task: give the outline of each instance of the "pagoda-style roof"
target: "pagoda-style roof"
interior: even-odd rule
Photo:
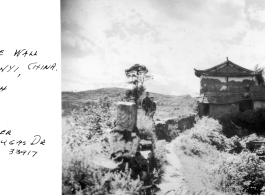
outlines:
[[[234,77],[253,76],[257,76],[258,80],[261,81],[262,81],[262,71],[253,71],[242,67],[232,62],[227,59],[228,60],[224,62],[211,68],[203,70],[198,70],[194,69],[195,71],[195,75],[198,77],[202,76],[200,75],[211,76],[227,76]]]

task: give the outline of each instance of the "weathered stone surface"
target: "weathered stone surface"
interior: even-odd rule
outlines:
[[[112,135],[111,137],[116,137],[113,139],[111,139],[110,144],[111,148],[111,152],[115,157],[122,156],[134,156],[137,150],[139,144],[139,140],[140,140],[138,136],[132,137],[134,138],[130,141],[127,141],[127,143],[124,139],[120,139],[119,135],[118,138],[118,140],[116,135]]]
[[[139,143],[140,139],[134,131],[136,126],[137,114],[137,109],[135,104],[134,103],[126,102],[118,102],[117,105],[117,113],[116,126],[112,131],[110,134],[110,139],[109,137],[110,143],[112,156],[116,158],[121,156],[132,157],[134,156],[137,150]]]
[[[127,102],[118,102],[117,105],[117,115],[116,124],[116,128],[120,130],[124,130],[133,131],[134,127],[136,123],[137,117],[137,108],[135,103]]]

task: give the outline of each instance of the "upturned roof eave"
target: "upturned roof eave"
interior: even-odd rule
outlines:
[[[213,67],[203,70],[199,70],[195,69],[194,70],[198,72],[203,72],[211,70],[219,67],[226,64],[228,62],[226,61],[222,63]]]
[[[195,75],[198,77],[202,76],[200,75],[211,76],[221,76],[228,77],[226,76],[230,77],[233,76],[237,77],[252,76],[261,76],[261,74],[253,72],[254,73],[224,73],[226,72],[222,73],[217,73],[205,72],[207,73],[203,72],[195,72]]]
[[[247,69],[232,62],[228,60],[229,61],[226,61],[213,67],[203,70],[198,70],[194,68],[195,72],[195,75],[197,72],[197,74],[210,71],[211,70],[215,69],[221,66],[225,65],[229,63],[242,69],[246,71],[251,73],[255,72],[257,74],[262,74],[262,70],[258,72],[256,72],[252,70]]]
[[[207,74],[209,76],[214,75],[212,76],[220,74],[221,75],[226,76],[226,74],[227,73],[217,73],[207,72],[209,71],[217,68],[221,66],[225,65],[229,63],[242,69],[248,72],[249,73],[242,73],[242,76],[251,76],[260,75],[262,74],[262,70],[257,72],[255,71],[250,70],[240,66],[228,60],[220,64],[210,68],[203,70],[198,70],[194,68],[195,72],[195,74],[198,78],[199,77],[203,74],[203,75]],[[228,74],[227,75],[228,76],[234,74],[232,73]],[[235,76],[240,76],[240,74],[238,74]]]

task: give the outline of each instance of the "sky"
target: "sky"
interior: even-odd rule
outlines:
[[[187,95],[198,96],[200,88],[200,79],[194,75],[194,68],[200,70],[207,69],[226,61],[226,57],[236,64],[252,70],[255,65],[265,66],[265,0],[260,0],[61,0],[61,33],[62,55],[62,91],[81,91],[109,87],[115,87],[128,88],[125,70],[136,64],[145,65],[154,78],[145,83],[147,91],[171,95]]]

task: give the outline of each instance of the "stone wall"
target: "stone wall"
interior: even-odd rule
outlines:
[[[177,130],[181,132],[187,129],[189,129],[193,127],[196,121],[197,114],[193,114],[182,116],[180,116],[176,118],[169,118],[158,121],[155,122],[155,132],[158,140],[160,140],[164,139],[167,141],[171,141],[171,137],[172,138],[170,134],[172,133],[172,129],[175,130]]]

